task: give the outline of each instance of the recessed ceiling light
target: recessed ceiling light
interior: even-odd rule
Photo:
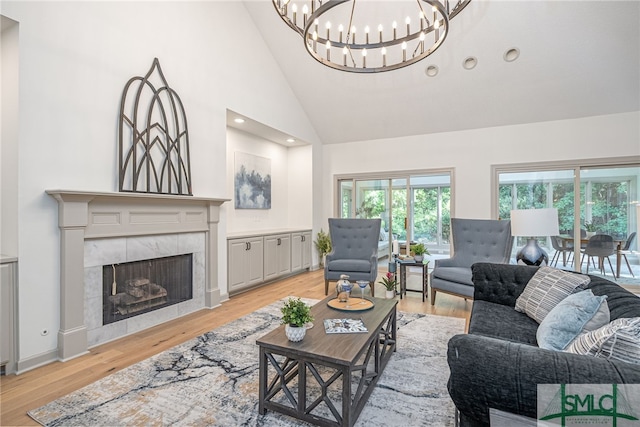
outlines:
[[[519,58],[520,52],[521,51],[517,48],[510,48],[504,53],[503,57],[506,62],[512,62]]]
[[[289,138],[285,141],[289,143],[294,143],[295,141],[295,139],[291,138]]]
[[[439,70],[439,68],[438,67],[434,65],[429,65],[425,70],[425,74],[430,77],[434,77],[438,74]]]
[[[477,59],[474,57],[467,57],[463,62],[463,68],[467,69],[465,70],[470,70],[474,68],[477,64]]]
[[[245,122],[246,121],[242,118],[235,118],[234,121],[235,122],[240,124]]]

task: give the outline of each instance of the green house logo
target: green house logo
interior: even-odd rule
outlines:
[[[591,425],[619,427],[630,425],[640,425],[637,414],[638,408],[636,402],[630,402],[626,395],[630,394],[621,389],[617,384],[606,385],[596,384],[587,384],[571,385],[562,384],[558,385],[538,385],[538,420],[547,421],[554,425],[559,425],[564,427],[578,425]],[[551,395],[550,390],[543,390],[544,386],[554,386],[555,392],[550,399],[544,399],[545,396]],[[545,405],[540,399],[547,400]]]

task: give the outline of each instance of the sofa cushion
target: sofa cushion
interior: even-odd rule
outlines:
[[[439,267],[433,270],[433,277],[440,279],[469,285],[469,286],[473,286],[472,276],[472,272],[471,268],[463,267]]]
[[[585,275],[580,275],[549,267],[541,267],[534,275],[526,286],[521,295],[517,298],[515,308],[518,311],[526,313],[528,316],[540,323],[544,318],[558,303],[571,294],[586,287],[590,281],[590,277]]]
[[[536,331],[538,327],[538,323],[522,313],[515,311],[512,307],[479,300],[473,302],[472,312],[469,325],[469,334],[475,334],[482,335],[505,340],[533,345],[537,345],[536,336]]]
[[[567,348],[567,352],[585,355],[589,355],[612,360],[618,360],[629,363],[640,364],[640,317],[633,318],[619,318],[596,330],[582,334],[575,339]]]
[[[362,272],[369,272],[371,269],[371,262],[367,260],[355,259],[336,259],[328,262],[327,266],[330,271],[339,271]]]
[[[587,287],[597,296],[607,295],[607,302],[610,312],[611,320],[622,318],[640,317],[640,298],[619,285],[608,280],[597,276],[591,276],[591,282]]]
[[[561,351],[581,333],[595,330],[609,323],[610,315],[605,296],[595,296],[591,290],[586,290],[568,296],[552,309],[540,324],[536,334],[538,345],[542,348],[552,350]]]

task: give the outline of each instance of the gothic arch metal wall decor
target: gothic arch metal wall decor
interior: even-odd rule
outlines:
[[[127,192],[192,195],[189,141],[186,114],[181,100],[177,93],[169,87],[161,69],[158,59],[154,58],[152,66],[144,77],[137,76],[130,79],[125,86],[121,100],[119,120],[119,191]]]

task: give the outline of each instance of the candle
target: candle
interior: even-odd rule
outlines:
[[[367,50],[365,49],[362,50],[363,64],[363,68],[366,68],[366,62]]]
[[[392,247],[392,253],[394,254],[398,254],[399,252],[399,244],[398,240],[393,240]]]
[[[382,43],[383,35],[383,27],[381,23],[378,27],[379,35],[379,39],[380,43]]]
[[[343,33],[344,27],[341,23],[338,28],[339,30],[339,40],[341,44],[343,40]]]
[[[365,43],[368,44],[369,44],[369,33],[370,29],[369,26],[365,26],[365,30],[364,28],[365,34]]]

